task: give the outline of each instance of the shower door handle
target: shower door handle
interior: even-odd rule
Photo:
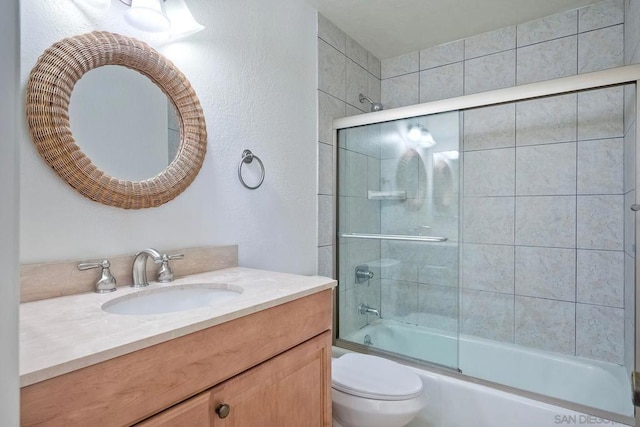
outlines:
[[[631,210],[635,212],[640,210],[640,204],[632,204],[630,208]]]
[[[636,371],[633,371],[631,375],[632,400],[635,407],[636,406],[640,406],[640,372]]]

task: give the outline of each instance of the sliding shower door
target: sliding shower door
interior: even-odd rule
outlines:
[[[634,118],[627,112],[626,124],[624,101],[633,106],[635,84],[582,91],[464,110],[464,169],[461,267],[460,368],[463,373],[474,377],[624,416],[632,416],[629,379],[633,364],[634,221],[630,205],[635,201],[634,160],[635,141]]]
[[[338,135],[338,245],[339,305],[338,338],[375,349],[452,368],[458,368],[458,346],[459,196],[459,166],[460,128],[458,111],[339,130]]]
[[[636,234],[638,173],[636,67],[601,73],[588,79],[578,77],[434,103],[369,116],[373,119],[398,117],[404,111],[415,114],[457,107],[461,110],[339,129],[337,142],[338,186],[338,344],[352,343],[381,352],[449,367],[487,384],[617,422],[631,423],[635,412],[630,396],[630,373],[636,371]],[[368,122],[363,117],[340,120],[337,125]],[[589,87],[591,81],[599,81],[601,86]]]

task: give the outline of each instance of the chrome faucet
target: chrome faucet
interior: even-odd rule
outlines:
[[[148,286],[149,284],[147,280],[146,269],[146,264],[147,258],[151,257],[154,263],[161,263],[163,259],[162,255],[155,249],[150,248],[137,252],[133,264],[133,283],[131,286],[135,288],[144,287]]]
[[[381,317],[379,310],[373,308],[365,304],[360,304],[358,308],[359,314],[364,315],[371,314],[377,316],[378,318],[382,318]]]

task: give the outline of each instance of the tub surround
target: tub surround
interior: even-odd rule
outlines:
[[[630,366],[633,330],[633,310],[622,302],[625,288],[629,296],[633,287],[633,251],[622,247],[623,240],[633,241],[633,213],[624,207],[623,194],[629,204],[636,184],[621,186],[624,176],[633,175],[633,133],[622,129],[636,113],[630,107],[623,123],[624,100],[635,99],[630,86],[514,103],[465,111],[463,123],[465,178],[461,183],[465,215],[461,232],[462,252],[442,250],[428,256],[435,270],[407,243],[358,242],[361,248],[340,247],[341,254],[351,258],[340,278],[341,333],[354,331],[366,324],[366,318],[357,314],[357,304],[364,302],[399,320],[449,331],[458,329],[476,336],[615,363]],[[381,99],[387,109],[607,69],[638,61],[637,1],[607,0],[596,4],[380,61]],[[347,160],[341,183],[352,180],[355,188],[339,200],[342,226],[353,222],[363,232],[375,233],[433,223],[425,213],[403,212],[401,202],[383,201],[378,205],[364,198],[367,190],[384,189],[393,183],[397,163],[403,152],[376,151],[376,140],[384,140],[384,125],[345,130],[340,155]],[[354,284],[351,278],[354,266],[389,257],[405,262],[402,274],[398,268],[384,268],[365,286]],[[527,226],[544,214],[533,206],[541,201],[553,205],[565,218],[573,214],[574,224],[554,233],[552,225],[541,231]],[[325,246],[319,254],[324,271],[333,271],[333,246]],[[598,233],[598,241],[593,241],[594,232],[610,227],[616,232],[616,242],[605,242],[606,233]],[[590,219],[588,210],[603,212],[600,218],[611,218],[606,225]],[[462,304],[456,304],[459,255]],[[440,218],[437,225],[456,231],[457,225]],[[551,335],[545,319],[552,319],[558,326]],[[322,183],[332,168],[319,168]],[[434,317],[446,311],[441,323],[433,324]],[[541,163],[546,173],[544,179],[537,176]],[[597,320],[606,327],[597,328],[590,325]],[[333,24],[319,22],[319,30]],[[506,221],[491,221],[500,214]],[[579,222],[577,236],[570,233]],[[406,222],[397,221],[404,213]]]
[[[464,174],[462,181],[461,251],[441,252],[436,266],[450,269],[449,281],[440,280],[430,271],[421,271],[425,259],[434,260],[433,254],[418,258],[410,244],[383,244],[380,257],[402,259],[406,264],[402,276],[393,269],[381,270],[381,309],[385,318],[394,313],[399,321],[452,331],[459,327],[464,334],[623,365],[630,365],[633,327],[633,311],[625,298],[633,289],[633,251],[623,245],[634,240],[633,214],[626,206],[634,196],[634,137],[627,126],[635,120],[635,111],[624,105],[636,97],[630,85],[465,110],[461,121]],[[381,99],[387,108],[406,106],[614,68],[637,61],[624,60],[625,53],[638,45],[635,26],[636,0],[628,2],[625,15],[625,0],[607,0],[596,4],[425,49],[382,61]],[[418,218],[387,201],[390,206],[382,207],[382,229],[397,226],[399,216],[419,224]],[[396,170],[380,164],[380,182],[392,180]],[[354,300],[361,300],[371,290],[356,287]],[[402,154],[386,157],[384,162],[397,162]],[[434,316],[446,314],[445,322],[434,323]],[[462,296],[459,306],[455,303],[459,285]],[[460,281],[456,278],[460,259]]]
[[[469,177],[469,175],[482,175],[477,173],[477,163],[474,165],[473,158],[467,154],[478,154],[480,156],[492,151],[509,149],[514,157],[509,156],[511,162],[495,162],[501,166],[500,169],[511,169],[511,166],[521,159],[515,153],[531,154],[533,150],[549,150],[546,158],[532,163],[540,163],[548,167],[558,158],[558,146],[562,146],[560,152],[565,149],[565,145],[572,142],[560,140],[548,139],[548,144],[531,144],[536,141],[529,141],[522,145],[523,138],[517,139],[511,147],[484,148],[483,150],[467,150],[464,156],[466,170],[463,178],[471,178],[463,181],[466,187],[463,210],[467,221],[462,223],[465,227],[461,227],[463,245],[483,243],[486,248],[490,244],[499,247],[511,246],[511,252],[515,250],[516,261],[512,257],[510,266],[516,264],[516,276],[521,273],[527,281],[516,279],[516,293],[521,293],[515,296],[516,312],[515,318],[512,315],[511,320],[503,321],[506,316],[503,314],[508,312],[509,307],[505,302],[506,298],[499,300],[495,296],[492,300],[492,289],[474,289],[469,286],[470,281],[478,278],[476,274],[461,280],[462,304],[458,305],[455,286],[452,293],[454,298],[441,297],[436,292],[430,292],[428,298],[422,299],[419,290],[416,298],[415,287],[404,284],[409,281],[421,283],[421,268],[427,262],[436,266],[444,266],[443,264],[434,264],[442,260],[433,255],[423,256],[407,244],[403,256],[383,256],[383,259],[391,258],[402,260],[408,268],[393,270],[389,269],[391,273],[397,273],[397,277],[385,276],[385,271],[382,269],[383,291],[380,298],[383,318],[413,324],[421,322],[415,313],[434,315],[429,322],[432,327],[443,330],[437,322],[439,317],[446,317],[447,322],[450,319],[456,319],[455,315],[460,306],[462,321],[467,324],[462,324],[459,333],[478,336],[489,340],[498,340],[499,338],[484,335],[488,332],[495,333],[502,330],[501,325],[511,326],[510,330],[513,337],[513,331],[516,329],[516,341],[508,337],[502,340],[516,344],[512,347],[538,347],[540,350],[560,352],[548,345],[561,341],[556,338],[565,332],[563,321],[579,325],[581,328],[573,328],[577,332],[574,336],[574,344],[565,351],[584,359],[575,358],[584,362],[589,358],[593,367],[601,364],[600,361],[612,365],[619,372],[619,377],[623,380],[618,382],[620,391],[616,403],[623,402],[627,408],[621,409],[617,406],[612,406],[611,413],[620,411],[625,414],[632,413],[632,409],[627,409],[631,405],[628,398],[628,379],[620,362],[622,348],[616,345],[623,342],[621,321],[615,328],[607,325],[605,304],[621,304],[621,298],[613,298],[621,293],[619,291],[622,288],[621,265],[618,264],[618,271],[604,276],[610,276],[602,278],[599,270],[598,274],[586,274],[585,268],[596,264],[597,258],[609,259],[607,270],[617,266],[610,261],[619,258],[624,246],[621,244],[625,242],[619,229],[608,226],[613,221],[619,224],[622,222],[622,195],[605,193],[614,183],[618,191],[622,191],[621,183],[625,171],[619,156],[615,156],[613,153],[622,153],[622,141],[619,140],[614,143],[616,149],[611,155],[604,155],[609,149],[608,141],[602,139],[604,133],[619,131],[622,120],[609,121],[608,116],[615,115],[616,118],[622,118],[621,108],[611,109],[612,104],[622,107],[622,102],[606,102],[610,97],[620,101],[623,89],[620,87],[596,89],[587,92],[580,92],[578,96],[575,95],[546,96],[545,98],[526,101],[519,97],[531,87],[508,89],[489,93],[482,96],[472,95],[447,101],[424,104],[424,105],[397,109],[398,112],[390,111],[379,113],[382,116],[366,118],[352,117],[335,121],[335,127],[340,129],[339,140],[342,140],[342,136],[354,130],[367,129],[368,127],[385,126],[390,118],[389,115],[399,116],[398,112],[417,117],[419,114],[432,114],[433,116],[445,109],[466,108],[464,118],[465,132],[469,123],[467,114],[507,106],[514,112],[511,117],[515,117],[515,111],[525,111],[524,104],[558,102],[558,98],[575,100],[571,104],[576,108],[566,109],[566,111],[572,111],[577,120],[572,120],[573,138],[586,138],[578,142],[573,141],[573,145],[578,145],[578,158],[575,155],[575,150],[566,150],[574,152],[573,180],[572,186],[574,205],[567,207],[570,209],[577,209],[577,227],[566,226],[555,234],[555,238],[564,240],[558,243],[559,248],[550,247],[562,256],[542,265],[544,274],[531,274],[531,268],[536,266],[524,261],[536,255],[541,259],[544,254],[540,247],[549,247],[550,239],[543,239],[544,234],[554,230],[557,226],[558,220],[561,224],[568,215],[558,215],[558,206],[565,208],[560,202],[557,206],[548,203],[549,199],[558,198],[561,202],[571,197],[564,194],[568,187],[566,181],[571,179],[562,179],[566,171],[560,167],[556,175],[542,173],[542,178],[534,179],[535,185],[539,187],[531,189],[521,188],[523,193],[519,193],[518,173],[529,172],[531,176],[534,174],[527,170],[528,162],[517,168],[517,173],[511,174],[511,179],[501,179],[499,185],[495,185],[495,176]],[[531,290],[542,292],[543,286],[557,293],[557,301],[578,306],[574,311],[575,318],[563,315],[563,312],[559,309],[549,315],[539,308],[542,304],[534,304],[536,297],[541,300],[552,301],[547,303],[549,305],[557,305],[550,298],[538,297],[539,294],[531,294]],[[455,367],[461,367],[463,374],[479,378],[492,375],[490,379],[484,378],[485,381],[493,381],[496,384],[510,384],[500,376],[504,374],[504,369],[499,369],[493,373],[486,371],[482,375],[461,365],[465,355],[471,354],[477,358],[477,352],[465,352],[461,342],[454,339],[454,348],[459,345],[459,353],[455,352]],[[569,264],[566,254],[573,253],[574,279],[566,282],[573,285],[574,292],[567,292],[563,285],[564,278],[561,275],[550,275],[554,263]],[[501,190],[504,182],[510,182],[509,192],[515,187],[516,195],[522,195],[525,199],[521,206],[516,202],[514,208],[513,199],[510,200],[511,209],[498,209],[503,207],[502,199],[508,199]],[[571,77],[546,84],[550,91],[539,96],[552,95],[558,89],[550,89],[557,85],[572,81],[584,81],[590,84],[597,84],[594,75]],[[512,104],[502,104],[496,107],[481,108],[472,108],[487,102],[483,97],[491,99],[491,102],[497,101],[493,96],[498,93],[513,93]],[[481,221],[476,221],[473,228],[468,227],[470,220],[478,217],[466,218],[470,208],[479,203],[484,219],[496,219],[485,224],[479,224]],[[402,341],[413,341],[405,334],[394,335],[390,346],[386,346],[386,349],[406,356],[407,352],[403,351]],[[609,299],[594,298],[594,295],[609,287],[605,285],[616,282],[618,292],[608,294]],[[346,264],[347,275],[349,275],[349,263],[348,254],[346,260],[343,258],[342,242],[340,242],[340,288],[343,288],[342,273]],[[358,183],[339,196],[352,190],[354,187],[359,188],[361,183],[364,189],[367,179],[358,173],[354,179],[349,179],[349,170],[346,171],[347,181]],[[530,339],[534,334],[529,331],[545,331],[547,339],[537,346],[531,344]],[[612,209],[614,212],[596,215],[602,209],[593,209],[596,214],[588,215],[589,204],[598,204]],[[380,339],[377,342],[372,334],[366,334],[360,342],[373,345],[375,348],[384,348]],[[479,272],[497,273],[490,263],[476,261],[475,264],[480,266]],[[621,68],[600,72],[598,74],[611,76],[627,70],[637,70],[637,67]],[[503,177],[508,174],[502,173],[492,160],[485,162],[485,170],[494,171]],[[480,277],[482,286],[494,286],[502,284],[502,280],[492,280],[486,277]],[[550,378],[554,376],[534,376],[529,386],[533,387],[542,378],[541,383],[551,383]],[[441,280],[442,274],[430,274],[422,277],[428,280],[424,283],[439,285],[435,280]],[[594,378],[594,388],[604,390],[607,378]],[[584,403],[590,407],[583,410],[588,413],[596,410],[602,402],[592,402]],[[360,285],[360,295],[369,295],[371,285]],[[598,162],[602,162],[599,174],[587,173]],[[433,307],[432,311],[419,310],[421,299],[427,303],[427,307]],[[485,323],[485,328],[471,329],[466,327],[473,322],[475,324]],[[516,120],[516,125],[513,126],[516,134],[523,129],[518,127],[524,120]],[[340,328],[340,338],[350,337],[343,327]],[[637,80],[637,74],[629,76],[630,78],[621,80],[619,82]],[[590,393],[586,388],[581,386],[574,388],[582,393]],[[588,98],[597,107],[590,110],[591,104],[581,102]],[[597,150],[593,146],[595,140],[599,145],[604,145],[603,150]],[[385,308],[385,305],[400,307],[396,312]],[[532,223],[539,223],[538,230],[529,230]],[[486,255],[485,248],[477,248],[478,255]],[[495,202],[492,209],[487,209],[486,201]],[[536,396],[551,399],[551,392]],[[479,104],[467,103],[467,98],[474,98]],[[429,356],[419,358],[430,362],[436,359]],[[585,306],[594,306],[590,313],[585,313]],[[529,206],[536,195],[539,204]],[[575,275],[583,279],[576,287]],[[413,219],[415,212],[407,212],[408,219]],[[526,284],[529,289],[518,289],[518,285]],[[596,353],[605,354],[606,358],[595,357]],[[568,85],[563,90],[579,89]],[[508,218],[503,211],[508,211],[512,220],[506,220]],[[528,317],[518,317],[518,313],[529,314]],[[597,175],[598,181],[592,181],[593,175]],[[385,295],[384,287],[392,291]],[[612,233],[605,233],[604,229],[609,228]],[[599,121],[601,126],[594,126],[595,121]],[[349,156],[346,156],[346,164],[349,166]],[[463,266],[462,272],[471,270]],[[529,304],[524,307],[518,307],[525,302]],[[563,301],[562,298],[571,298],[571,301]],[[619,179],[616,180],[609,179],[612,175]],[[513,286],[513,274],[510,279],[511,286]],[[555,281],[557,286],[547,286]],[[485,114],[486,117],[492,116],[494,119],[496,115]],[[461,259],[465,263],[464,250]],[[361,219],[368,216],[360,213]],[[441,138],[435,138],[440,145]],[[481,322],[484,317],[490,321]],[[500,307],[495,311],[496,302]],[[521,383],[516,387],[525,388]],[[534,88],[543,84],[533,84]],[[617,340],[606,339],[612,336]],[[510,374],[509,379],[517,378]],[[612,396],[612,393],[604,393],[607,396]],[[614,205],[611,200],[621,204]],[[492,360],[501,360],[501,358],[491,358]],[[452,309],[445,312],[442,308]],[[371,123],[370,126],[358,126]],[[343,212],[339,212],[341,221]],[[410,272],[414,278],[408,278]],[[498,274],[496,279],[503,279]],[[410,128],[405,125],[404,131]],[[341,129],[352,125],[352,128]],[[436,232],[433,235],[444,235]],[[566,240],[564,235],[570,235]],[[577,252],[577,262],[574,260]],[[452,268],[453,271],[458,271],[457,268]],[[616,81],[609,81],[608,83],[615,83]],[[540,211],[540,204],[544,208]],[[390,281],[397,280],[397,284]],[[585,336],[592,340],[585,340]],[[523,183],[531,184],[526,180]],[[337,168],[342,172],[342,167]],[[452,317],[447,312],[453,313]],[[420,183],[420,179],[414,181]],[[515,215],[515,227],[514,227],[514,215]],[[520,318],[522,325],[518,323]],[[614,354],[611,357],[609,351]],[[501,157],[502,153],[496,154]],[[528,290],[529,294],[523,293]],[[393,175],[386,175],[391,178]],[[365,220],[359,223],[364,224]],[[615,307],[621,310],[622,307]],[[590,317],[584,314],[591,314]],[[553,119],[560,117],[557,115]],[[342,297],[344,293],[338,295]],[[418,310],[415,309],[417,303]]]
[[[318,274],[335,277],[334,266],[335,203],[334,198],[336,182],[334,173],[336,166],[334,155],[332,122],[335,119],[369,112],[370,103],[359,102],[359,94],[364,94],[377,103],[380,99],[380,83],[381,63],[379,59],[365,49],[343,31],[322,15],[318,13],[318,92],[318,183],[317,187],[318,207]],[[366,256],[361,261],[367,260]]]
[[[92,272],[78,271],[77,264],[90,259],[32,264],[21,265],[20,269],[21,303],[76,294],[93,291],[95,283],[100,273],[99,269]],[[179,253],[184,254],[184,259],[173,261],[171,266],[176,277],[234,267],[238,266],[238,245],[225,246],[201,247],[165,250],[160,253],[175,254]],[[132,284],[132,266],[135,254],[107,256],[111,263],[110,271],[117,280],[117,286],[123,287]],[[146,264],[148,278],[154,278],[158,266],[150,262]]]
[[[153,282],[145,290],[189,283],[225,283],[242,287],[243,295],[223,305],[180,312],[141,316],[108,314],[101,309],[102,304],[115,298],[140,291],[132,288],[121,288],[116,292],[108,294],[86,293],[25,303],[20,306],[20,379],[23,387],[205,329],[307,296],[331,289],[337,284],[333,279],[317,276],[305,276],[236,267],[182,277],[169,284],[160,284]]]
[[[391,58],[382,60],[381,91],[382,101],[386,108],[393,108],[488,91],[508,87],[612,68],[624,65],[624,46],[625,0],[606,0],[595,4],[563,12],[532,21],[491,31]]]

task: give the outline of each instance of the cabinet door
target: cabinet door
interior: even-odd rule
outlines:
[[[210,427],[213,421],[212,418],[214,414],[210,407],[210,392],[206,391],[168,409],[136,425],[142,427]]]
[[[331,337],[330,332],[326,332],[253,368],[211,389],[212,406],[215,410],[223,405],[228,405],[229,411],[225,418],[214,412],[212,427],[331,427],[331,380],[330,365]]]

